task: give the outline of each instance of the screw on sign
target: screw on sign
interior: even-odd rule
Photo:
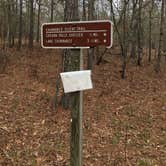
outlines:
[[[41,30],[42,36],[42,47],[45,48],[74,48],[86,48],[93,47],[101,45],[105,46],[109,48],[112,46],[112,31],[113,33],[112,27],[112,23],[109,21],[85,21],[81,22],[72,22],[52,23],[47,23],[42,25],[42,32]]]

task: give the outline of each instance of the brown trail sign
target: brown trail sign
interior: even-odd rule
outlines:
[[[94,47],[96,46],[103,45],[109,48],[112,46],[112,31],[113,33],[112,27],[112,23],[109,21],[86,21],[80,22],[82,21],[78,22],[72,22],[52,23],[47,23],[42,25],[42,31],[41,29],[42,36],[41,40],[43,49],[44,48],[74,48]]]

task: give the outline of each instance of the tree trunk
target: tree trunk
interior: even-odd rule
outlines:
[[[80,142],[81,137],[79,129],[82,122],[81,122],[79,109],[80,105],[80,92],[75,92],[70,95],[71,111],[71,120],[72,118],[71,125],[71,150],[70,148],[71,156],[70,166],[82,166],[81,153],[82,153],[81,150],[82,148]],[[68,58],[68,67],[69,71],[76,71],[80,70],[80,49],[71,49],[66,52],[68,52],[70,56]],[[71,12],[70,17],[67,16],[68,20],[70,18],[69,22],[70,21],[79,21],[79,14],[78,7],[79,1],[77,0],[70,0],[69,4],[70,2],[70,6],[66,6],[66,12]],[[69,0],[68,0],[65,2],[69,1]],[[67,3],[65,4],[67,5]],[[66,67],[65,65],[64,67]]]
[[[148,61],[151,62],[151,58],[152,44],[152,18],[153,6],[153,2],[154,4],[153,0],[152,0],[151,5],[149,12],[149,52]]]
[[[95,0],[89,0],[88,5],[88,20],[94,20],[95,18],[94,14],[95,12]],[[87,65],[87,69],[92,70],[93,66],[94,56],[94,47],[90,47],[92,48],[88,49],[88,58]]]
[[[75,7],[75,3],[79,3],[75,1],[78,1],[76,0],[67,0],[65,1],[64,14],[64,20],[65,22],[72,21],[78,21],[79,19],[79,15],[76,11],[79,9],[73,10],[75,9],[77,5]],[[63,54],[63,70],[64,72],[71,71],[73,70],[72,63],[72,58],[73,58],[71,54],[73,54],[71,50],[68,49],[64,49]],[[71,98],[69,94],[67,94],[63,93],[61,103],[62,101],[62,106],[66,109],[70,108],[71,106]],[[75,50],[76,49],[72,50],[75,51]]]
[[[133,59],[137,58],[136,57],[136,43],[137,45],[136,37],[137,23],[136,18],[137,20],[136,15],[136,8],[138,0],[134,0],[132,1],[133,5],[132,12],[132,17],[130,26],[131,34],[131,46],[130,57]]]
[[[7,6],[8,16],[8,30],[7,35],[8,43],[8,47],[10,47],[11,49],[12,45],[12,26],[11,28],[12,24],[12,19],[11,15],[12,13],[11,6],[11,2],[8,0]]]
[[[53,18],[54,10],[54,0],[51,0],[51,20],[49,21],[53,22]]]
[[[18,0],[14,0],[16,1],[12,2],[12,15],[13,13],[11,26],[12,28],[12,44],[11,42],[12,46],[12,48],[15,44],[15,38],[17,30],[18,16]]]
[[[94,47],[90,47],[88,50],[88,55],[87,68],[88,70],[92,70],[93,68],[94,54],[94,50],[95,48]]]
[[[20,5],[19,18],[19,31],[18,44],[18,49],[20,49],[22,45],[22,0],[20,0]]]
[[[128,42],[127,44],[127,38],[126,33],[127,35],[126,26],[126,14],[127,6],[129,1],[127,0],[125,0],[124,5],[123,9],[124,7],[123,14],[123,43],[124,47],[123,45],[124,50],[122,51],[124,51],[122,59],[123,59],[122,67],[122,71],[121,76],[123,80],[125,77],[126,68],[126,64],[127,50],[127,46]]]
[[[160,25],[160,29],[159,42],[158,51],[158,55],[156,67],[155,69],[157,73],[158,72],[160,71],[160,66],[161,56],[162,48],[163,36],[164,28],[163,30],[164,22],[164,10],[165,0],[162,0],[161,12]]]
[[[164,22],[165,24],[164,23],[165,27],[164,30],[165,28],[164,35],[164,49],[163,47],[164,51],[165,61],[166,61],[166,2],[165,5],[165,14],[164,18],[165,18]]]
[[[65,0],[64,15],[64,22],[72,21],[71,20],[72,18],[71,17],[72,1],[70,0]],[[69,66],[70,62],[70,50],[68,49],[64,49],[63,52],[63,72],[71,71],[70,70],[69,68],[70,64]],[[61,102],[63,107],[63,108],[68,109],[70,106],[70,95],[68,94],[63,93],[62,96]]]
[[[127,48],[126,33],[127,33],[126,30],[126,12],[127,6],[129,2],[128,0],[125,0],[123,4],[122,16],[123,18],[123,25],[122,25],[123,27],[122,32],[123,30],[123,34],[121,35],[118,28],[116,18],[115,20],[115,15],[113,5],[113,0],[110,0],[111,5],[111,9],[113,21],[114,23],[115,29],[117,32],[118,38],[120,45],[122,57],[122,65],[121,78],[123,79],[125,78],[126,66],[126,60],[127,52]]]
[[[138,54],[137,65],[140,66],[141,66],[142,56],[142,50],[143,52],[142,43],[142,15],[141,17],[142,13],[142,2],[144,1],[140,0],[139,0],[139,4],[138,15],[138,35],[137,33],[138,37],[137,35],[138,39]]]
[[[86,0],[83,0],[83,16],[82,17],[83,21],[86,21]]]
[[[37,23],[37,31],[36,42],[39,43],[40,29],[40,20],[41,6],[41,0],[39,0],[38,3],[38,10]]]
[[[30,49],[33,48],[33,44],[34,34],[34,18],[33,13],[34,15],[33,4],[34,0],[30,0],[29,3],[30,1],[30,19],[29,17],[30,23],[29,21],[30,26],[28,27],[30,27],[29,32],[29,47]]]
[[[6,2],[2,1],[4,2],[0,2],[2,3],[2,14],[3,12],[2,17],[2,30],[1,28],[2,32],[2,48],[5,49],[6,47],[6,42],[8,27],[8,12],[6,10]]]

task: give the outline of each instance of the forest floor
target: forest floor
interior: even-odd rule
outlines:
[[[84,108],[83,117],[84,121],[83,150],[83,161],[85,166],[166,166],[166,66],[165,60],[161,66],[162,70],[158,75],[154,71],[154,65],[144,61],[141,68],[132,63],[128,64],[126,78],[121,80],[120,75],[121,65],[119,56],[114,56],[107,54],[105,58],[109,62],[94,66],[92,74],[94,88],[84,92]],[[54,110],[51,107],[51,103],[55,90],[55,84],[61,65],[61,55],[59,51],[36,48],[32,51],[24,50],[20,52],[12,49],[8,51],[9,61],[5,72],[0,75],[0,166],[68,166],[70,157],[70,110],[64,110],[61,106]]]

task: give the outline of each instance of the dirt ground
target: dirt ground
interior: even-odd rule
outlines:
[[[141,68],[132,63],[128,64],[126,79],[122,80],[120,76],[121,65],[119,57],[106,54],[106,62],[94,67],[92,74],[94,88],[84,92],[84,108],[83,117],[84,121],[83,150],[83,161],[85,166],[166,166],[166,64],[164,61],[161,66],[161,71],[158,75],[154,71],[154,64],[148,64],[145,60]],[[65,110],[60,106],[54,110],[50,107],[55,91],[55,84],[61,65],[61,55],[60,51],[42,49],[37,48],[32,51],[24,50],[20,52],[12,49],[8,51],[9,61],[5,73],[0,74],[0,166],[68,166],[70,159],[70,110]]]

